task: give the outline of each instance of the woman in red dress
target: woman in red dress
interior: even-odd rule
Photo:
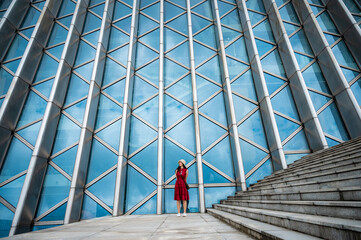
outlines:
[[[185,160],[182,159],[178,161],[178,167],[176,170],[176,175],[177,181],[176,179],[175,187],[174,200],[177,200],[177,208],[178,212],[177,216],[180,216],[181,199],[183,202],[183,207],[184,211],[183,216],[186,217],[187,200],[189,200],[189,194],[187,189],[186,188],[186,182],[188,174],[188,169],[186,168],[186,164]]]

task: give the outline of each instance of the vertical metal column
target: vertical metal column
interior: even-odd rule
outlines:
[[[87,173],[93,135],[100,92],[102,82],[109,37],[114,6],[114,0],[106,0],[102,20],[94,63],[94,66],[92,72],[86,106],[80,136],[71,185],[68,200],[64,221],[64,225],[72,222],[79,221],[81,214],[83,196]]]
[[[247,50],[251,65],[252,72],[258,99],[259,103],[260,103],[261,115],[265,128],[267,141],[271,152],[271,155],[274,171],[287,168],[284,152],[282,146],[281,140],[275,119],[272,106],[264,76],[258,52],[256,45],[252,27],[250,21],[246,5],[245,0],[236,0],[237,2],[241,22],[245,37],[245,42]]]
[[[42,56],[42,51],[46,44],[54,22],[53,20],[56,16],[59,8],[62,1],[58,1],[48,0],[43,8],[40,16],[25,50],[24,54],[20,62],[17,70],[9,88],[7,96],[5,98],[0,111],[0,169],[3,163],[12,138],[12,132],[16,127],[19,119],[29,91],[29,87],[32,83]],[[21,4],[15,1],[11,4],[10,8],[19,7],[23,11],[27,10]],[[18,10],[11,13],[11,18],[17,18],[14,14],[18,14]],[[6,35],[1,35],[0,39],[1,39]],[[0,50],[2,45],[1,40],[0,41]],[[9,21],[5,19],[2,23]],[[22,12],[19,16],[23,16]],[[5,51],[1,54],[5,54],[6,48]],[[10,40],[5,37],[3,38]]]
[[[158,117],[158,160],[157,189],[157,214],[162,214],[163,204],[163,180],[164,148],[164,129],[163,125],[164,111],[164,69],[164,0],[160,0],[160,21],[159,54],[159,88]]]
[[[199,208],[201,213],[205,213],[205,203],[204,193],[203,170],[202,162],[201,147],[200,130],[199,121],[198,104],[197,95],[197,87],[196,83],[195,64],[194,60],[193,41],[192,23],[191,18],[191,11],[190,0],[186,0],[187,6],[187,14],[189,41],[191,76],[192,85],[193,107],[194,121],[195,127],[196,149],[196,154],[197,170],[198,180],[199,202]]]
[[[220,51],[221,63],[222,77],[223,85],[227,88],[225,89],[226,97],[225,95],[226,108],[228,116],[227,118],[228,122],[228,127],[231,126],[229,130],[230,134],[233,139],[232,143],[235,153],[232,152],[235,170],[237,189],[238,190],[246,191],[247,189],[242,157],[241,153],[241,149],[239,139],[239,134],[238,132],[234,106],[231,86],[226,57],[225,48],[220,18],[219,13],[218,4],[217,0],[212,1],[213,13],[213,17],[215,21],[217,34],[218,43],[218,50]]]
[[[131,25],[129,47],[128,52],[124,96],[122,118],[120,137],[119,152],[117,167],[116,181],[115,188],[114,200],[113,209],[113,216],[116,216],[124,214],[125,195],[126,182],[127,166],[127,161],[129,137],[130,120],[131,110],[134,79],[135,59],[136,47],[138,24],[139,8],[139,4],[140,0],[134,0],[133,4]]]
[[[302,123],[305,129],[305,134],[312,151],[320,150],[328,147],[328,145],[310,96],[291,45],[290,41],[276,4],[274,0],[263,0],[265,8],[270,20],[272,31],[279,49],[280,56],[285,67],[285,71],[290,83],[291,92],[294,97],[297,109]]]
[[[308,0],[293,0],[293,4],[296,12],[304,28],[305,34],[308,39],[314,53],[317,58],[322,72],[327,82],[331,92],[335,99],[342,118],[349,134],[353,138],[361,136],[361,110],[350,88],[334,55],[307,1]]]
[[[31,0],[13,0],[9,6],[6,12],[2,18],[2,20],[0,24],[0,62],[2,61],[5,56],[6,53],[12,42],[12,40],[15,36],[16,31],[17,29],[20,25],[27,12],[27,9],[31,6],[29,5],[30,1]]]
[[[324,0],[327,10],[330,14],[330,15],[338,29],[340,33],[343,37],[346,44],[358,65],[361,66],[361,53],[360,49],[361,37],[361,30],[354,18],[351,14],[342,0]]]
[[[75,59],[81,30],[83,26],[89,0],[79,0],[77,4],[64,47],[57,72],[55,77],[53,86],[45,112],[33,153],[30,161],[27,175],[24,182],[10,232],[10,236],[19,233],[28,231],[33,220],[38,202],[47,168],[49,155],[50,156],[55,137],[57,127],[68,85],[72,67]],[[51,20],[47,19],[47,22],[54,22]],[[50,1],[59,2],[55,0]]]

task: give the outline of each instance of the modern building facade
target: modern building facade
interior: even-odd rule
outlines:
[[[0,0],[0,233],[1,237],[107,215],[175,213],[177,209],[174,200],[175,169],[179,159],[185,159],[189,170],[190,197],[189,208],[190,212],[204,212],[205,208],[265,177],[309,153],[332,146],[361,135],[361,29],[361,3],[356,0],[76,0]]]

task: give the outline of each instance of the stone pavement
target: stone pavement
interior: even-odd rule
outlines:
[[[139,240],[148,239],[198,239],[225,240],[251,240],[253,238],[224,223],[208,214],[191,213],[184,217],[178,217],[174,214],[154,215],[135,215],[115,217],[107,217],[92,219],[48,229],[18,235],[3,239],[35,239],[39,240],[48,239],[126,239],[135,239]]]

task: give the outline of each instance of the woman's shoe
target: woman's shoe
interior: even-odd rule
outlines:
[[[179,214],[178,212],[177,217],[180,217],[180,213]]]
[[[186,217],[187,216],[186,213],[182,213],[184,214],[181,216]]]

